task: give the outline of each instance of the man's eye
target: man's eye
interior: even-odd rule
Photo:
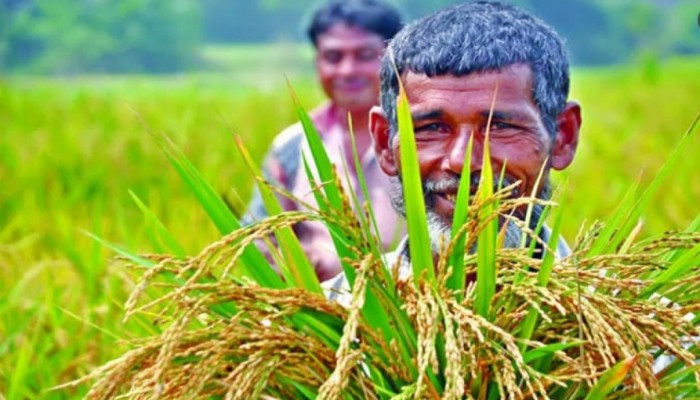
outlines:
[[[514,128],[514,126],[508,123],[500,121],[492,121],[490,126],[490,130],[498,130],[509,129]]]
[[[420,125],[415,127],[414,130],[416,132],[442,132],[446,131],[446,127],[441,123],[430,123],[428,124]]]
[[[328,52],[324,52],[322,56],[325,61],[332,63],[339,63],[342,59],[342,53],[337,51],[326,51]]]
[[[373,49],[360,49],[356,54],[356,56],[357,60],[362,61],[371,61],[378,60],[379,58],[379,52]]]
[[[427,123],[429,124],[419,125],[414,128],[415,137],[417,141],[428,141],[439,140],[449,134],[450,131],[449,126],[443,123]]]

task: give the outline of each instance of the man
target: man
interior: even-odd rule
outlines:
[[[554,31],[537,18],[516,7],[496,2],[475,2],[445,9],[415,22],[403,29],[391,42],[381,66],[381,107],[373,108],[370,115],[370,126],[377,158],[382,169],[392,180],[392,200],[397,211],[405,216],[400,175],[400,145],[397,134],[396,106],[399,90],[397,70],[405,88],[412,116],[433,248],[449,237],[455,197],[462,172],[466,167],[471,170],[473,194],[479,181],[486,130],[490,129],[491,162],[494,172],[505,168],[505,184],[519,182],[516,193],[521,196],[535,193],[542,199],[549,195],[548,174],[551,169],[563,170],[572,162],[577,146],[581,117],[579,104],[567,101],[569,86],[569,65],[562,41]],[[401,260],[403,276],[410,271],[405,239],[394,254]],[[508,223],[506,246],[518,246],[520,242],[519,227]],[[332,299],[334,289],[348,288],[344,275],[325,283]],[[463,165],[465,153],[470,137],[474,139],[471,165]],[[536,186],[537,177],[544,165],[543,184]],[[491,121],[487,127],[494,93],[496,98]],[[560,256],[568,250],[562,241],[558,249]],[[397,69],[392,65],[391,54]]]
[[[346,188],[361,196],[353,161],[348,115],[352,120],[352,126],[369,192],[369,199],[376,212],[383,242],[388,247],[403,231],[397,217],[391,210],[391,203],[386,194],[388,179],[380,169],[371,147],[371,138],[368,128],[369,110],[379,102],[379,69],[386,44],[402,26],[400,15],[396,9],[378,0],[334,0],[325,4],[315,12],[308,30],[308,35],[316,50],[315,63],[320,82],[329,100],[311,113],[311,117],[325,145],[326,150],[342,175],[342,160],[347,160],[352,187]],[[264,161],[263,172],[265,177],[310,204],[315,204],[301,161],[302,153],[308,151],[300,124],[294,124],[276,137]],[[304,222],[295,226],[295,230],[320,279],[324,280],[339,274],[341,268],[329,234],[320,223]],[[249,206],[244,222],[250,223],[266,215],[259,193],[256,192]],[[281,198],[285,210],[293,210],[300,207],[294,202]]]

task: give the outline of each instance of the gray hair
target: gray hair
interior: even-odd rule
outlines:
[[[519,8],[499,2],[478,1],[447,8],[418,20],[401,30],[390,43],[389,49],[383,58],[380,72],[381,82],[381,105],[390,122],[392,136],[397,131],[396,112],[396,101],[399,91],[399,85],[391,59],[392,54],[400,76],[409,71],[431,77],[449,74],[459,76],[482,72],[496,71],[514,64],[524,64],[529,66],[533,74],[533,99],[540,112],[545,127],[552,138],[557,133],[557,115],[564,109],[569,91],[569,61],[562,41],[555,31],[539,19]]]

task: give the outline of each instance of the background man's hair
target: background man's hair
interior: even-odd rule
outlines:
[[[498,2],[480,1],[447,8],[413,22],[395,36],[383,58],[381,69],[381,105],[390,122],[392,135],[396,132],[396,101],[399,90],[398,81],[390,59],[392,53],[401,77],[407,70],[430,77],[449,74],[459,76],[480,72],[493,71],[518,63],[527,64],[533,72],[533,99],[540,111],[545,127],[552,137],[557,131],[556,117],[564,108],[569,93],[569,63],[563,43],[555,31],[538,18],[514,6]]]
[[[317,46],[319,35],[324,33],[337,23],[343,23],[378,35],[388,41],[403,27],[400,12],[395,7],[378,0],[331,0],[320,7],[313,15],[307,33],[312,43]]]

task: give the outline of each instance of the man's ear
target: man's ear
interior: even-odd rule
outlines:
[[[566,104],[564,110],[557,116],[557,131],[551,157],[551,165],[556,170],[562,170],[569,166],[573,160],[577,147],[580,127],[582,122],[580,105],[576,102],[571,101]]]
[[[389,176],[396,176],[398,173],[398,166],[394,157],[394,153],[391,146],[390,133],[390,125],[388,120],[382,109],[375,105],[370,112],[369,125],[370,133],[372,137],[375,154],[382,170]]]

